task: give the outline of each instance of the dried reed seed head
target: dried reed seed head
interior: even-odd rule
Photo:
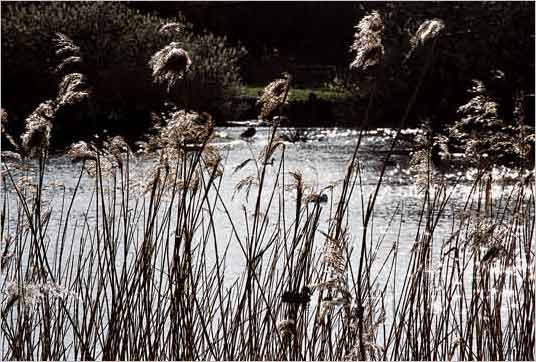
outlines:
[[[107,175],[112,174],[117,167],[122,168],[123,164],[123,154],[127,153],[132,154],[128,144],[124,141],[122,137],[117,136],[110,139],[105,139],[98,148],[93,144],[89,144],[83,141],[80,141],[71,145],[65,154],[74,162],[87,161],[85,168],[91,176],[97,175],[97,161],[99,161],[98,166],[100,172]]]
[[[87,85],[87,79],[83,74],[79,73],[71,73],[64,76],[58,88],[58,98],[70,92],[77,92],[86,91],[88,86]]]
[[[42,302],[42,300],[46,297],[54,299],[64,299],[72,297],[76,298],[78,296],[66,288],[56,283],[51,282],[39,283],[20,283],[16,281],[7,282],[7,287],[2,293],[8,296],[9,300],[20,303],[25,307],[31,307]]]
[[[7,126],[8,122],[8,113],[4,108],[0,108],[1,121],[0,126],[2,127],[2,131],[5,126]]]
[[[20,154],[15,152],[9,151],[2,151],[1,154],[1,160],[4,161],[20,161],[22,158]]]
[[[301,171],[300,170],[296,170],[294,171],[290,171],[289,174],[293,179],[295,185],[299,186],[303,185],[303,175]]]
[[[330,278],[336,279],[340,281],[346,280],[347,265],[346,252],[346,248],[348,245],[348,230],[344,229],[337,239],[326,233],[321,232],[326,238],[323,249],[322,256],[322,260],[330,272]],[[349,290],[346,286],[338,290]]]
[[[242,169],[248,164],[251,162],[255,161],[254,160],[253,158],[249,158],[243,161],[234,168],[233,174],[237,173],[238,172]]]
[[[64,34],[60,33],[56,33],[56,36],[54,40],[54,44],[56,49],[56,55],[62,58],[59,64],[55,69],[55,73],[60,73],[65,72],[66,68],[70,67],[74,65],[79,66],[83,62],[81,57],[80,48],[74,44],[73,40]]]
[[[365,70],[372,66],[380,64],[385,52],[382,42],[382,38],[384,27],[383,21],[380,15],[376,10],[361,19],[356,27],[356,32],[354,35],[354,41],[350,50],[356,53],[354,60],[350,65],[350,69]]]
[[[85,91],[80,92],[76,91],[77,92],[69,92],[65,94],[57,99],[58,104],[59,108],[67,105],[73,105],[82,103],[87,101],[90,97],[90,93]]]
[[[82,64],[82,58],[79,56],[70,56],[66,58],[55,68],[54,72],[57,73],[61,73],[68,67],[73,65],[77,65],[77,66]]]
[[[288,93],[291,77],[288,73],[283,73],[285,78],[277,79],[267,85],[264,89],[262,93],[257,102],[257,105],[261,105],[260,118],[263,119],[267,119],[284,101],[285,103],[289,100],[284,97]]]
[[[478,217],[477,221],[471,226],[472,232],[469,234],[473,242],[473,246],[478,247],[494,245],[501,243],[503,238],[506,238],[505,233],[508,231],[499,223],[497,223],[490,219],[486,218]]]
[[[105,141],[105,146],[111,154],[117,155],[121,155],[122,154],[127,153],[131,154],[132,152],[128,144],[124,139],[123,137],[119,136],[115,136],[109,140]]]
[[[183,31],[185,27],[182,24],[174,22],[171,22],[164,24],[160,27],[158,31],[161,33],[179,33]]]
[[[161,168],[157,166],[153,168],[147,182],[144,185],[143,189],[143,193],[145,194],[156,188],[158,184],[162,183],[161,174]]]
[[[68,105],[72,105],[87,101],[90,96],[86,78],[83,74],[75,72],[75,73],[65,74],[58,88],[58,93],[56,101],[59,108]],[[63,58],[59,65],[55,69],[55,73],[62,73],[69,67],[73,65],[78,65],[82,64],[82,60],[79,47],[75,45],[72,39],[61,33],[57,33],[55,41],[56,51],[56,55]]]
[[[211,145],[206,145],[204,149],[203,155],[202,155],[205,166],[210,173],[217,177],[222,177],[224,170],[221,164],[221,160],[222,158],[218,149]]]
[[[410,40],[411,47],[414,49],[419,46],[421,46],[431,39],[435,39],[445,28],[444,22],[440,19],[435,19],[427,20],[422,23],[417,30]]]
[[[56,48],[56,55],[60,55],[62,51],[69,50],[73,51],[73,55],[80,55],[79,53],[80,49],[79,47],[75,45],[74,41],[66,35],[62,33],[56,33],[53,41]]]
[[[240,192],[245,188],[246,194],[246,201],[249,197],[249,196],[251,189],[253,185],[257,186],[259,184],[256,176],[247,176],[243,178],[236,184],[235,189],[233,193],[232,200],[236,195],[236,194]]]
[[[180,47],[180,43],[173,42],[155,53],[149,61],[149,65],[152,70],[153,82],[166,85],[168,93],[178,80],[182,79],[191,66],[192,62],[188,53]]]
[[[308,285],[307,287],[313,290],[315,289],[322,290],[338,289],[345,290],[346,287],[344,281],[339,278],[332,278],[325,281]]]
[[[85,141],[80,141],[73,144],[67,149],[66,155],[71,158],[73,162],[76,162],[90,160],[97,160],[96,153],[92,146],[88,145]]]
[[[27,153],[31,156],[37,156],[40,152],[47,151],[50,143],[52,125],[52,121],[55,117],[56,107],[53,101],[49,100],[40,104],[25,121],[25,131],[21,137],[22,142],[22,146]]]
[[[262,149],[258,156],[258,161],[263,163],[265,162],[269,162],[277,148],[280,147],[285,148],[286,146],[284,142],[278,137],[276,138],[275,138]]]
[[[199,114],[195,112],[189,112],[183,110],[173,113],[171,118],[161,130],[159,136],[162,147],[174,149],[178,147],[182,148],[189,145],[201,145],[209,141],[213,134],[214,126],[211,116],[207,113],[203,113]]]

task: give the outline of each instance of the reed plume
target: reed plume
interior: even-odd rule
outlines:
[[[76,72],[64,74],[58,88],[58,92],[55,99],[46,101],[40,104],[27,118],[25,122],[25,130],[22,136],[22,146],[28,156],[35,157],[47,151],[50,146],[51,137],[54,121],[59,110],[66,106],[72,106],[88,100],[90,97],[90,90],[87,84],[87,80],[83,74]],[[76,63],[78,66],[82,63],[82,59],[80,55],[80,49],[67,35],[57,32],[54,42],[56,50],[56,55],[61,59],[60,63],[56,69],[56,73],[61,74],[68,66]]]
[[[412,50],[419,46],[423,45],[427,42],[437,37],[444,31],[445,27],[444,22],[440,19],[430,19],[432,20],[427,20],[422,23],[417,30],[410,40],[411,48]]]
[[[207,113],[202,113],[180,110],[172,114],[171,117],[160,131],[158,138],[161,146],[165,149],[173,149],[200,146],[209,141],[213,134],[214,126],[211,116]]]
[[[148,65],[151,67],[153,80],[156,83],[165,85],[168,92],[179,80],[183,79],[185,75],[188,71],[192,63],[190,58],[188,52],[180,47],[180,43],[176,42],[171,42],[170,44],[155,53],[151,58]]]
[[[70,67],[79,67],[83,62],[79,46],[76,45],[73,40],[66,35],[62,33],[56,33],[54,40],[55,52],[56,56],[62,60],[60,62],[54,71],[58,74],[60,74],[67,70]]]
[[[277,79],[268,84],[264,89],[256,104],[261,106],[259,117],[265,120],[269,118],[279,107],[287,101],[291,79],[291,75],[288,73],[283,73],[283,78]]]
[[[377,65],[381,63],[385,52],[382,40],[384,26],[383,21],[380,15],[377,11],[373,11],[361,19],[356,27],[356,32],[354,35],[354,41],[351,47],[351,51],[356,52],[355,57],[350,66],[351,69],[360,70],[365,70],[372,66]]]
[[[59,86],[58,94],[56,100],[58,107],[62,107],[68,105],[72,105],[80,103],[86,101],[90,98],[90,93],[86,78],[83,74],[79,73],[71,73],[64,76]]]
[[[184,29],[184,25],[181,24],[176,22],[168,22],[170,23],[166,23],[161,26],[158,31],[161,33],[179,33],[183,31]]]
[[[22,146],[28,156],[33,157],[38,156],[47,151],[50,145],[52,127],[56,112],[56,106],[55,102],[50,100],[40,104],[27,118],[25,122],[25,130],[21,137],[22,142]]]

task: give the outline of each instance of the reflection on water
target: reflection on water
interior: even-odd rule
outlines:
[[[387,320],[391,320],[390,314],[399,295],[414,248],[420,248],[417,242],[424,231],[420,218],[423,209],[424,193],[409,170],[409,159],[416,130],[406,130],[389,160],[368,228],[370,255],[377,257],[371,271],[371,279],[383,287],[388,280],[392,283],[385,296],[385,302],[393,307],[386,311]],[[283,151],[284,155],[285,184],[289,184],[292,171],[301,170],[306,188],[322,196],[322,210],[314,243],[317,250],[321,250],[340,191],[340,187],[328,188],[339,183],[344,177],[353,152],[358,141],[359,131],[346,129],[308,129],[301,132],[301,142],[285,142],[285,147],[273,155],[275,159],[267,169],[268,174],[263,190],[272,190]],[[221,250],[230,241],[226,262],[225,283],[232,283],[245,269],[245,257],[234,235],[232,220],[241,238],[248,234],[246,226],[250,215],[245,215],[245,210],[254,210],[254,197],[246,197],[245,192],[236,192],[236,186],[245,177],[253,175],[258,171],[253,161],[236,171],[238,165],[244,165],[244,160],[257,158],[268,141],[269,129],[258,127],[255,135],[247,141],[239,137],[246,127],[218,128],[212,144],[219,148],[225,170],[221,179],[220,192],[223,203],[216,203],[213,218],[218,243],[222,242]],[[386,128],[366,132],[361,141],[358,155],[359,167],[359,180],[349,203],[348,222],[350,247],[353,251],[351,261],[357,265],[363,231],[364,208],[375,189],[395,132]],[[452,238],[454,230],[462,228],[460,218],[465,204],[473,193],[474,171],[457,171],[446,178],[452,184],[445,190],[449,198],[447,206],[435,221],[431,247],[432,262],[425,272],[431,279],[432,313],[441,314],[445,299],[458,300],[460,294],[446,295],[441,285],[436,285],[443,264],[440,259],[452,257],[440,248]],[[65,221],[60,219],[61,211],[69,208],[70,198],[77,185],[81,167],[63,156],[51,158],[46,167],[42,208],[53,211],[46,229],[51,254]],[[85,245],[77,245],[79,239],[87,239],[97,221],[95,198],[95,180],[87,175],[81,179],[76,198],[72,206],[69,239],[74,244],[74,253],[82,253],[92,247],[90,241]],[[148,183],[152,167],[157,160],[153,157],[139,156],[130,163],[130,176],[133,181],[132,200],[126,214],[131,214],[131,209],[140,206],[145,211],[143,188],[133,188]],[[498,207],[492,212],[501,213],[505,199],[516,185],[512,181],[516,176],[514,171],[497,169],[491,174],[494,181],[485,193]],[[519,268],[533,269],[535,265],[527,265],[521,254],[517,253],[511,267],[491,264],[493,278],[498,278],[502,275],[515,279]],[[6,195],[12,212],[7,215],[9,228],[8,233],[15,233],[17,198],[12,188]],[[295,191],[289,189],[285,194],[285,215],[292,215],[296,206]],[[397,251],[394,278],[383,269],[383,262],[393,252],[395,245]],[[36,183],[35,176],[13,169],[14,178],[19,185]],[[122,263],[125,257],[131,261],[143,238],[141,234],[133,240],[135,245],[124,255],[117,255],[116,263]],[[278,205],[267,210],[270,226],[278,226]],[[465,273],[464,287],[468,290],[467,295],[472,294],[472,271]],[[109,178],[103,182],[112,193],[97,196],[107,198],[115,191],[122,192],[118,186],[114,189]],[[56,284],[44,286],[57,294],[69,293]],[[510,289],[505,289],[504,299],[508,302],[500,307],[505,309],[512,297]],[[468,230],[462,238],[464,243],[478,230]],[[0,283],[13,289],[14,284],[4,280],[0,274]],[[481,292],[494,296],[495,288]],[[82,238],[83,227],[91,231]],[[141,229],[143,225],[132,220],[132,224]],[[66,261],[53,258],[54,263]],[[169,250],[162,250],[162,254],[169,254]],[[214,264],[214,260],[208,260],[208,264]],[[288,229],[291,220],[286,220]],[[164,211],[167,200],[163,200]],[[175,225],[172,219],[168,225]],[[263,200],[264,208],[268,200]]]
[[[411,250],[411,245],[417,233],[418,219],[422,206],[422,194],[408,170],[412,139],[417,134],[418,130],[406,130],[389,161],[371,221],[375,240],[383,240],[378,258],[382,259],[382,251],[388,253],[396,239],[405,241],[398,246],[401,263]],[[326,129],[308,129],[303,131],[305,142],[285,142],[285,172],[301,170],[305,183],[311,190],[318,192],[327,186],[336,184],[343,179],[359,135],[359,130],[330,128]],[[269,128],[259,126],[255,135],[248,142],[239,137],[247,127],[217,128],[213,143],[219,148],[223,156],[224,174],[222,178],[221,193],[233,220],[244,220],[242,204],[252,203],[242,192],[235,195],[235,187],[242,178],[256,173],[254,164],[250,163],[238,172],[232,171],[247,158],[255,158],[266,144],[269,136]],[[349,224],[352,237],[351,241],[356,247],[361,237],[363,206],[376,186],[387,150],[390,148],[395,132],[389,129],[380,129],[365,132],[359,151],[359,162],[361,170],[359,190],[355,191],[350,203]],[[54,209],[49,228],[52,232],[58,228],[59,209],[66,206],[78,180],[79,167],[63,156],[51,158],[47,164],[44,195],[48,205]],[[435,235],[448,237],[452,229],[453,213],[463,206],[471,189],[472,173],[450,175],[461,182],[452,192],[450,204],[441,217],[436,228]],[[86,217],[89,222],[94,220],[94,211],[87,206],[94,195],[94,181],[89,177],[83,177],[71,214],[74,219]],[[154,159],[140,158],[131,163],[130,175],[141,183],[146,182]],[[331,209],[338,196],[338,187],[333,191],[323,192],[328,199],[323,208],[319,230],[325,231]],[[215,216],[218,231],[226,241],[233,232],[226,216],[221,212]],[[231,274],[240,271],[244,261],[241,253],[236,245],[231,245],[228,257],[237,261],[229,264]],[[511,188],[511,183],[495,182],[492,188],[492,196],[505,195]],[[268,169],[268,181],[265,187],[269,189],[277,171],[275,162]],[[437,240],[434,252],[438,251],[443,240]],[[291,211],[294,206],[293,201],[286,205]],[[293,200],[294,194],[289,191],[288,199]],[[11,194],[10,203],[16,198]]]

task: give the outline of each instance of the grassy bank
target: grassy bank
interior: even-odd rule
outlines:
[[[349,91],[343,90],[333,90],[335,89],[324,87],[326,88],[293,88],[289,93],[289,101],[305,102],[309,100],[311,93],[318,99],[333,102],[342,102],[347,101],[351,94]],[[265,87],[265,85],[247,85],[240,88],[240,95],[250,97],[258,98]]]

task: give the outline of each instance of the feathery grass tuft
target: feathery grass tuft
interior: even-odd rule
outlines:
[[[355,57],[350,66],[351,69],[360,70],[365,70],[372,66],[375,66],[381,63],[384,55],[384,47],[382,41],[384,26],[383,21],[380,15],[376,10],[361,19],[356,27],[356,32],[354,35],[354,41],[351,47],[351,51],[355,52]]]
[[[173,88],[178,81],[184,78],[190,67],[192,62],[187,51],[181,48],[179,42],[173,42],[168,45],[154,54],[150,60],[149,64],[152,70],[152,74],[154,82],[160,84],[164,84],[168,92]]]

